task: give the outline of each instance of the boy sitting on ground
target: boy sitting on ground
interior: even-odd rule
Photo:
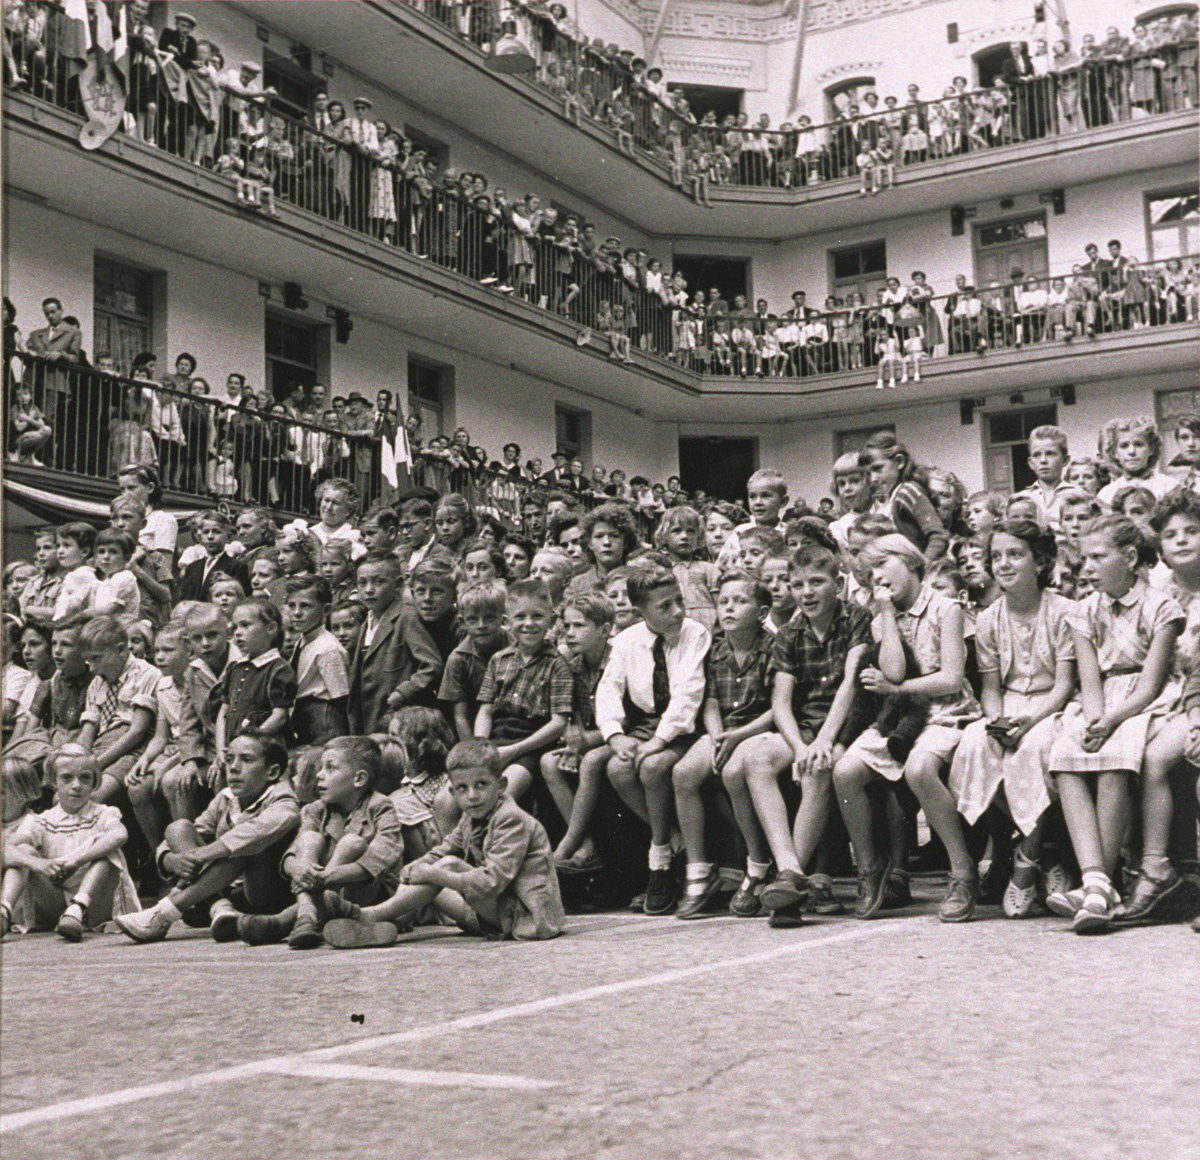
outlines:
[[[221,943],[238,938],[238,919],[242,913],[278,913],[291,902],[290,883],[280,874],[280,862],[299,825],[300,807],[287,776],[288,757],[284,742],[276,735],[248,730],[231,739],[225,752],[224,774],[227,783],[195,822],[180,818],[169,825],[158,856],[162,877],[174,876],[176,885],[153,908],[116,919],[121,930],[137,943],[161,941],[185,912],[211,902],[210,919],[212,938]],[[240,879],[242,885],[228,897],[225,893]]]
[[[389,945],[399,934],[395,920],[408,920],[430,902],[468,933],[496,939],[540,940],[558,936],[566,924],[548,836],[541,824],[506,795],[500,753],[490,741],[479,739],[458,743],[446,758],[453,796],[463,815],[458,825],[445,841],[402,870],[400,887],[388,902],[365,909],[328,890],[323,900],[329,913],[341,915],[326,923],[323,934],[328,945],[341,948]]]
[[[322,944],[323,891],[328,890],[362,905],[391,896],[397,886],[404,847],[400,824],[390,799],[374,789],[381,774],[382,757],[379,745],[369,737],[345,736],[326,743],[316,778],[319,799],[301,809],[300,828],[282,862],[283,871],[290,877],[295,902],[277,915],[242,915],[237,922],[237,934],[250,945],[261,945],[286,939],[291,949],[309,949]]]

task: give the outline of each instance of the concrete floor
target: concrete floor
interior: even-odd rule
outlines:
[[[203,932],[180,931],[164,944],[139,948],[119,936],[97,936],[71,947],[48,935],[3,942],[0,1153],[13,1160],[157,1157],[250,1160],[348,1158],[717,1160],[1045,1158],[1049,1160],[1197,1160],[1200,1152],[1200,938],[1184,926],[1144,929],[1084,940],[1053,917],[1010,923],[989,907],[967,926],[941,926],[928,902],[872,922],[826,918],[789,932],[726,916],[692,923],[615,914],[576,917],[566,938],[540,945],[493,944],[438,930],[418,932],[395,949],[353,952],[215,945]]]

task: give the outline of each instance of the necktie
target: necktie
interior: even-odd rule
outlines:
[[[661,716],[666,710],[670,701],[670,686],[665,654],[665,640],[663,636],[657,635],[652,650],[653,666],[652,684],[655,716]]]
[[[118,706],[118,693],[117,686],[106,681],[106,696],[100,708],[99,733],[105,732],[115,719]]]

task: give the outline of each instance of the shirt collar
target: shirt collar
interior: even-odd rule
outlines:
[[[277,648],[272,648],[256,657],[249,660],[249,662],[253,667],[262,668],[276,660],[282,659],[280,654]]]
[[[1144,601],[1147,590],[1147,584],[1144,578],[1139,576],[1130,590],[1123,596],[1119,598],[1108,598],[1112,607],[1128,608],[1139,606]]]
[[[912,617],[919,617],[924,613],[933,595],[934,590],[927,585],[922,585],[921,591],[913,605],[908,610],[898,615]]]

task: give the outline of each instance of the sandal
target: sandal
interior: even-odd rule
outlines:
[[[1003,913],[1008,917],[1014,919],[1028,917],[1037,899],[1037,884],[1040,873],[1040,866],[1017,849],[1014,853],[1014,873],[1007,885],[1002,898]],[[1033,882],[1027,887],[1018,886],[1015,880],[1017,872],[1021,870],[1034,870]]]

